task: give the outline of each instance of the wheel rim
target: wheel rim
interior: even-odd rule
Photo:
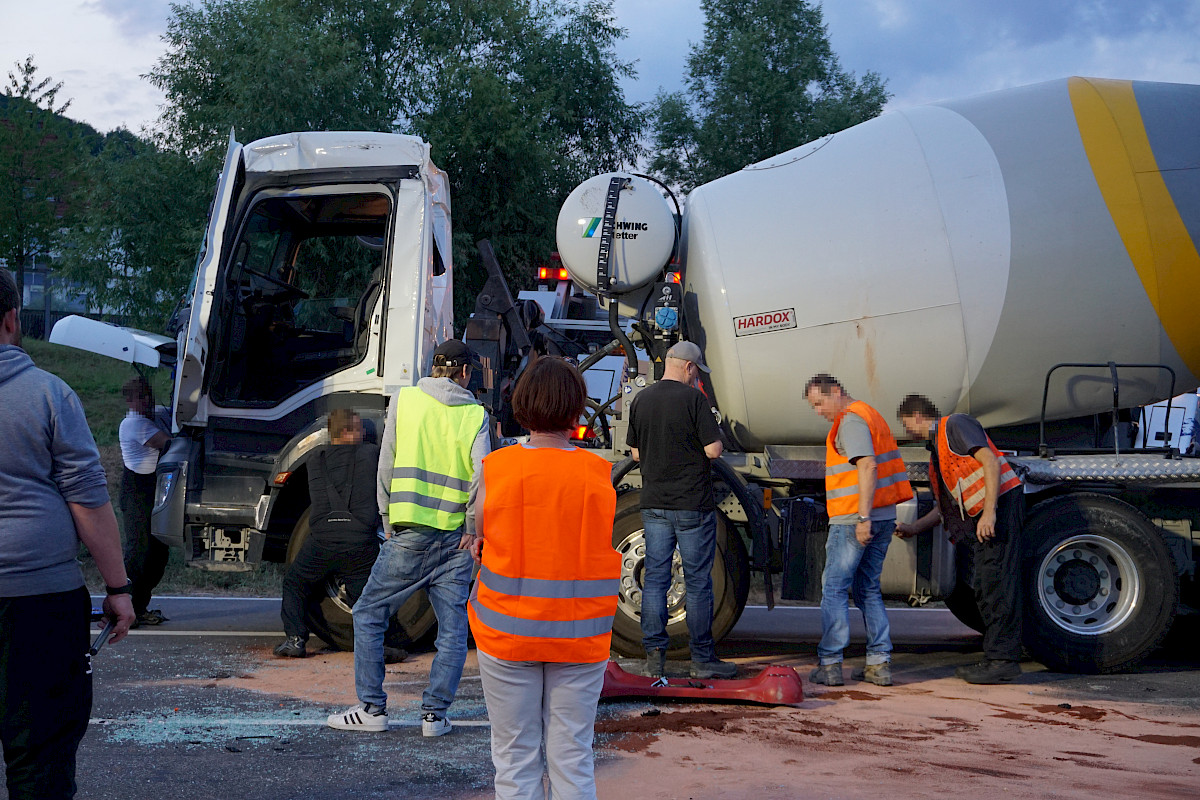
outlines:
[[[618,612],[640,622],[640,616],[645,566],[645,551],[644,530],[638,529],[624,538],[615,548],[622,558],[622,568],[618,598]],[[676,548],[672,558],[672,579],[667,595],[667,626],[682,621],[685,617],[685,588],[681,556]]]
[[[327,596],[333,601],[336,606],[347,614],[352,614],[352,606],[347,602],[348,596],[342,583],[336,580],[331,579],[326,581],[325,588]]]
[[[1072,633],[1086,635],[1100,635],[1120,627],[1133,616],[1142,593],[1140,574],[1133,559],[1125,548],[1110,538],[1088,534],[1071,537],[1053,548],[1041,561],[1037,575],[1038,600],[1046,614],[1061,628]]]

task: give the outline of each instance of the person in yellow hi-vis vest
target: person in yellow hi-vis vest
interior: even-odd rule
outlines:
[[[414,592],[425,588],[438,622],[436,652],[422,701],[422,735],[438,737],[452,730],[447,711],[455,695],[466,657],[468,629],[467,602],[473,563],[469,549],[475,537],[474,511],[482,460],[491,450],[489,414],[467,388],[472,369],[480,366],[473,352],[461,341],[449,340],[434,350],[432,375],[398,392],[391,402],[380,447],[378,503],[387,537],[361,596],[353,608],[356,693],[361,704],[328,718],[329,726],[342,730],[385,731],[388,726],[384,680],[384,643],[389,621]]]
[[[852,595],[863,616],[868,639],[864,669],[854,671],[851,677],[882,686],[892,686],[890,627],[882,597],[880,577],[896,521],[896,505],[913,497],[905,466],[888,425],[876,409],[846,393],[839,381],[828,374],[818,374],[809,379],[804,395],[815,411],[833,424],[826,442],[825,492],[829,524],[821,603],[823,635],[818,647],[819,666],[809,675],[812,682],[833,686],[844,685],[842,673],[843,650],[850,642],[848,595]]]

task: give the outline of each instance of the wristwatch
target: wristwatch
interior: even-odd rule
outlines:
[[[870,522],[871,521],[869,516],[865,516],[860,514],[857,518],[858,523]]]
[[[108,596],[111,596],[125,594],[132,594],[132,582],[128,580],[124,586],[116,587],[106,586],[106,592]]]

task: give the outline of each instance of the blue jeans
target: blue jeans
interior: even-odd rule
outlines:
[[[684,510],[642,509],[641,514],[644,526],[645,554],[644,582],[641,609],[643,645],[646,650],[669,649],[669,637],[666,632],[667,618],[667,595],[672,579],[672,558],[677,545],[681,557],[686,588],[685,607],[692,660],[709,663],[716,659],[714,643],[711,632],[714,599],[711,574],[715,555],[716,533],[716,513]]]
[[[872,538],[865,547],[855,538],[855,525],[835,524],[830,526],[826,546],[826,564],[823,572],[821,606],[823,635],[818,647],[819,664],[839,664],[843,659],[843,650],[849,643],[850,634],[849,623],[848,594],[852,594],[855,604],[862,612],[867,635],[866,661],[867,665],[889,663],[892,649],[889,623],[881,594],[880,575],[895,526],[894,520],[871,522]]]
[[[353,608],[355,681],[358,700],[377,706],[386,706],[386,695],[383,689],[385,670],[383,647],[390,619],[414,592],[425,588],[437,619],[436,653],[430,671],[429,686],[423,694],[422,710],[444,712],[452,703],[461,677],[467,650],[468,622],[466,607],[473,564],[469,551],[457,549],[462,533],[462,529],[447,532],[429,528],[412,528],[392,535],[384,542],[362,594]]]

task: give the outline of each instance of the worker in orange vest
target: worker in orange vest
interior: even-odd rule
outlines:
[[[849,644],[848,594],[862,612],[868,637],[865,666],[851,676],[881,686],[892,686],[890,627],[882,597],[880,577],[895,524],[897,504],[914,497],[895,439],[879,411],[847,394],[838,379],[826,374],[817,374],[805,384],[805,397],[815,411],[833,424],[826,442],[826,504],[829,521],[821,604],[823,635],[818,647],[819,664],[810,675],[811,682],[832,686],[843,685],[842,665],[844,648]]]
[[[971,550],[973,588],[984,627],[984,659],[977,664],[957,669],[956,675],[969,683],[990,684],[1010,681],[1020,675],[1021,641],[1020,568],[1020,534],[1023,524],[1025,506],[1021,480],[975,418],[962,413],[941,417],[932,401],[921,395],[908,395],[898,407],[898,418],[911,436],[927,440],[931,452],[930,479],[937,502],[935,508],[914,523],[896,525],[896,535],[905,538],[926,532],[941,522],[955,543],[961,542]]]
[[[511,400],[516,419],[532,432],[527,443],[500,449],[483,459],[476,528],[479,536],[472,550],[481,570],[468,608],[490,723],[496,799],[543,797],[543,751],[551,797],[596,798],[592,741],[596,709],[607,664],[621,572],[621,558],[611,545],[616,498],[609,461],[572,445],[568,436],[586,407],[586,387],[577,369],[559,357],[545,356],[533,363],[519,379]]]

